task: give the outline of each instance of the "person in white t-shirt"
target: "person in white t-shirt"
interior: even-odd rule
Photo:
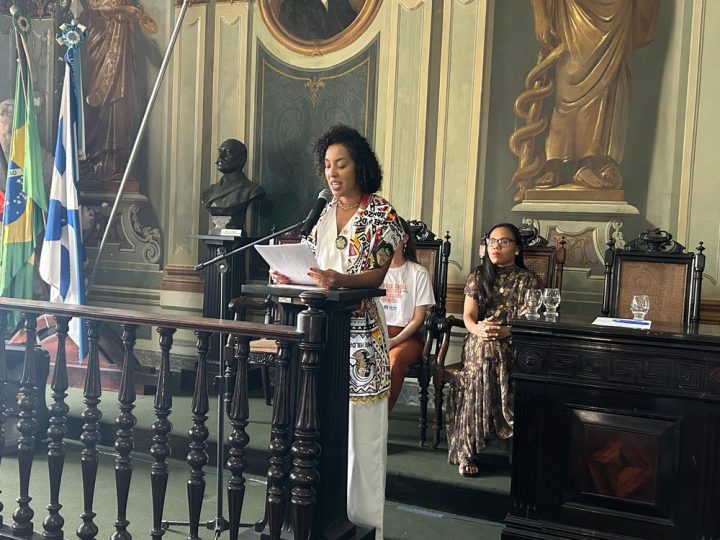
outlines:
[[[383,285],[387,295],[381,299],[385,314],[389,337],[388,345],[389,349],[391,376],[391,386],[388,407],[389,412],[393,408],[401,391],[404,379],[410,368],[418,359],[422,353],[424,345],[420,333],[428,309],[436,303],[429,273],[426,268],[417,262],[415,243],[407,222],[399,217],[404,232],[399,246],[395,251]]]

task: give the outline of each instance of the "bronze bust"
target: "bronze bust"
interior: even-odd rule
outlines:
[[[230,216],[230,220],[224,227],[231,229],[242,229],[244,226],[247,209],[253,201],[265,196],[265,189],[249,180],[242,170],[247,158],[247,147],[237,139],[227,139],[218,147],[218,155],[216,163],[217,169],[222,175],[219,181],[205,189],[201,195],[201,202],[213,217],[218,216]]]

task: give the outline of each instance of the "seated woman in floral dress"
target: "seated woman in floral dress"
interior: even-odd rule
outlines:
[[[509,381],[512,356],[510,337],[510,323],[517,313],[526,290],[539,287],[538,277],[524,266],[521,238],[518,228],[511,224],[502,223],[490,228],[485,243],[485,252],[481,263],[466,280],[463,319],[468,332],[462,351],[463,367],[457,380],[450,388],[447,416],[448,461],[458,466],[460,475],[468,476],[478,474],[477,455],[485,449],[487,439],[509,439],[513,433],[513,391]]]

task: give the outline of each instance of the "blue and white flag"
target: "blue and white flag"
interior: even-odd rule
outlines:
[[[41,278],[51,286],[50,301],[80,305],[85,305],[85,286],[83,266],[84,254],[82,238],[81,213],[78,192],[78,134],[79,130],[78,117],[78,103],[75,88],[73,64],[77,50],[73,46],[65,53],[65,72],[52,180],[45,236],[40,259],[39,271]],[[69,336],[79,347],[79,359],[81,363],[87,352],[87,334],[85,320],[73,318],[70,325]]]

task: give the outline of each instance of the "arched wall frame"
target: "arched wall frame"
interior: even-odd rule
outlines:
[[[333,36],[326,39],[304,39],[291,32],[281,23],[279,15],[281,3],[294,0],[259,0],[261,18],[273,37],[284,46],[294,52],[309,56],[320,56],[337,51],[353,43],[370,25],[380,9],[382,0],[364,0],[355,18],[345,29]],[[351,3],[363,0],[352,0]]]

